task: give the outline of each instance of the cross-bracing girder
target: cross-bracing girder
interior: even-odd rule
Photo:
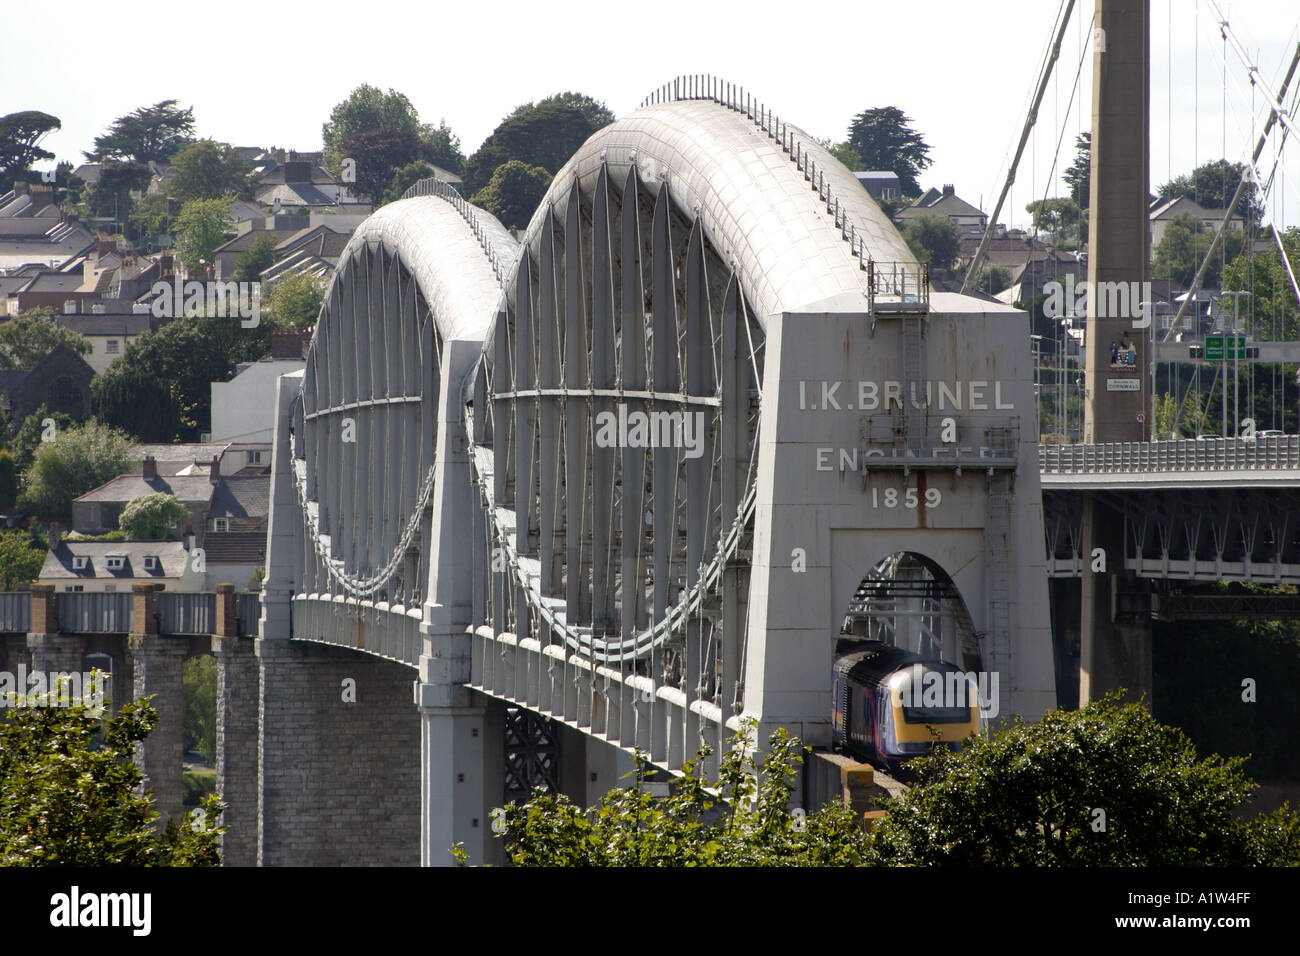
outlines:
[[[473,559],[489,586],[476,589],[474,621],[492,631],[553,649],[555,666],[604,671],[625,694],[628,712],[639,680],[703,703],[717,715],[736,703],[736,650],[743,639],[741,564],[752,508],[763,334],[747,307],[736,277],[706,241],[701,226],[672,207],[666,187],[641,183],[634,166],[618,172],[603,166],[587,193],[576,183],[545,212],[490,336],[474,384],[472,431],[483,506]],[[620,730],[607,715],[623,708],[610,701],[600,731],[636,740],[631,720]],[[487,654],[480,663],[485,686],[493,686],[495,661]]]

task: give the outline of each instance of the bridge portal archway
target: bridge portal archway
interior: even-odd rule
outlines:
[[[898,551],[879,561],[864,575],[847,608],[837,641],[837,649],[855,638],[879,640],[917,653],[924,657],[944,660],[968,670],[982,671],[982,656],[977,633],[967,604],[953,579],[939,563],[926,555],[915,551]]]

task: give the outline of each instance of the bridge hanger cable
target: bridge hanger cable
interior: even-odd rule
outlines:
[[[1015,179],[1016,171],[1029,137],[1035,126],[1038,112],[1061,47],[1064,36],[1074,4],[1074,0],[1063,0],[1064,12],[1059,17],[1059,24],[1046,61],[1041,68],[1034,99],[1022,130],[1019,142],[1000,195],[987,224],[980,244],[969,266],[960,291],[965,294],[969,291],[974,276],[982,263],[996,223]]]
[[[1270,99],[1270,115],[1248,161],[1247,167],[1230,202],[1226,205],[1222,219],[1189,289],[1172,323],[1161,340],[1166,342],[1185,314],[1189,304],[1200,289],[1206,273],[1219,247],[1223,243],[1227,228],[1248,184],[1254,185],[1259,179],[1256,165],[1275,122],[1281,120],[1284,124],[1278,148],[1285,145],[1286,132],[1291,129],[1284,102],[1266,88],[1260,87]],[[1294,289],[1300,298],[1300,289],[1271,215],[1270,224]],[[1281,88],[1281,95],[1284,96],[1300,62],[1300,42],[1299,40]],[[1261,198],[1267,204],[1267,194],[1261,194]],[[1259,72],[1252,66],[1252,73]]]

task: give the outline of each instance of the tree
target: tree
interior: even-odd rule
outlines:
[[[537,791],[522,806],[511,802],[497,814],[508,854],[516,866],[743,866],[764,865],[839,866],[863,863],[869,850],[869,838],[849,808],[835,804],[801,817],[788,809],[803,748],[782,729],[771,736],[765,756],[754,758],[752,723],[737,734],[721,761],[717,781],[705,781],[701,767],[707,748],[686,764],[670,798],[655,798],[644,788],[647,766],[645,755],[638,751],[635,785],[609,791],[595,809],[584,812],[565,797]],[[455,846],[452,853],[463,863],[464,850]]]
[[[111,161],[102,164],[98,183],[89,190],[87,200],[88,209],[94,216],[104,218],[111,217],[121,229],[129,222],[133,204],[132,192],[141,193],[148,187],[152,176],[151,168],[144,163]]]
[[[1226,291],[1241,291],[1250,293],[1250,298],[1242,305],[1257,339],[1294,341],[1300,333],[1300,307],[1276,244],[1271,244],[1264,252],[1244,252],[1231,261],[1223,273],[1222,288]],[[1300,268],[1300,227],[1293,227],[1282,234],[1282,244],[1293,267]]]
[[[1026,211],[1031,214],[1034,229],[1047,232],[1053,245],[1059,245],[1067,234],[1079,224],[1081,210],[1072,198],[1053,198],[1034,201],[1026,205]]]
[[[177,230],[176,253],[189,275],[199,275],[213,264],[215,250],[229,238],[231,196],[212,199],[195,199],[185,203],[175,221]]]
[[[976,278],[975,286],[978,290],[990,295],[995,295],[1011,286],[1011,274],[1009,270],[1002,266],[991,264],[983,264]]]
[[[297,330],[315,323],[324,299],[324,293],[317,281],[308,275],[297,273],[290,273],[279,278],[271,289],[269,297],[270,315],[276,327],[282,330]]]
[[[166,162],[191,140],[194,124],[192,108],[180,109],[175,99],[169,99],[148,107],[143,107],[116,119],[106,133],[94,139],[94,150],[84,153],[89,161],[132,160],[138,163],[146,163],[150,161]]]
[[[160,236],[169,235],[173,232],[174,224],[172,213],[175,201],[159,192],[146,194],[137,202],[133,203],[128,220],[127,236],[137,242],[153,240]]]
[[[216,707],[217,673],[216,660],[211,654],[199,654],[188,659],[183,663],[182,680],[182,691],[184,704],[183,723],[183,735],[203,757],[211,763],[215,761],[216,749]]]
[[[351,134],[385,128],[404,129],[418,136],[422,132],[417,111],[406,96],[391,88],[386,93],[368,84],[361,84],[352,91],[347,98],[334,107],[327,122],[322,127],[326,167],[338,171],[340,159],[348,155],[343,150],[343,143]]]
[[[459,139],[441,119],[437,128],[427,124],[422,124],[421,145],[421,155],[423,159],[447,171],[460,174],[465,160]]]
[[[189,144],[178,152],[171,163],[174,175],[169,184],[170,196],[182,202],[197,199],[215,199],[229,195],[245,198],[251,197],[251,184],[252,166],[243,160],[229,144],[204,139]]]
[[[27,110],[0,116],[0,193],[7,192],[14,182],[27,176],[34,161],[54,159],[54,154],[43,149],[38,144],[50,132],[61,128],[61,121],[53,115],[34,110]]]
[[[91,352],[91,345],[85,337],[62,326],[54,320],[52,310],[47,307],[38,307],[21,311],[16,315],[0,323],[0,369],[31,369],[57,345],[65,344],[82,356]]]
[[[1158,277],[1171,279],[1186,287],[1192,282],[1213,240],[1213,233],[1191,214],[1182,212],[1166,226],[1162,236],[1154,251],[1153,272]],[[1236,257],[1244,245],[1244,239],[1240,230],[1228,230],[1220,249],[1207,268],[1203,281],[1204,286],[1214,287],[1218,285],[1223,263]]]
[[[382,128],[351,133],[343,140],[341,148],[344,155],[355,160],[356,188],[373,202],[378,202],[392,181],[397,170],[414,162],[421,157],[422,144],[415,132],[406,129],[392,128]]]
[[[236,258],[234,273],[234,280],[238,282],[259,282],[261,273],[275,263],[276,240],[273,236],[263,235],[255,239],[252,244]]]
[[[0,513],[8,513],[15,503],[19,492],[18,471],[13,455],[6,449],[0,451]]]
[[[1167,440],[1174,437],[1174,420],[1177,410],[1177,403],[1171,394],[1166,392],[1155,397],[1154,418],[1152,434],[1154,440]]]
[[[435,171],[431,165],[421,160],[409,164],[396,171],[389,187],[382,197],[382,204],[398,201],[407,190],[421,180],[435,177]]]
[[[495,170],[488,185],[473,196],[471,201],[492,214],[507,226],[526,226],[543,197],[552,179],[551,175],[544,167],[530,166],[517,160],[510,160]]]
[[[58,429],[54,441],[41,443],[25,476],[26,486],[23,498],[43,514],[52,518],[70,517],[72,499],[101,485],[123,472],[129,459],[132,437],[119,430],[92,421]]]
[[[817,144],[830,153],[850,171],[863,171],[863,162],[862,158],[855,148],[847,142],[838,143],[828,138],[816,138]]]
[[[0,590],[12,592],[28,586],[39,578],[44,562],[47,549],[27,531],[19,530],[0,531]]]
[[[1237,866],[1300,863],[1300,816],[1288,809],[1246,822],[1233,814],[1255,788],[1240,770],[1244,758],[1201,758],[1182,731],[1160,724],[1139,704],[1122,705],[1116,693],[1076,711],[1051,711],[1033,725],[1018,719],[992,736],[969,738],[959,752],[940,750],[911,764],[919,781],[876,825],[872,843],[880,861],[892,865],[1005,866],[1009,865],[1176,866],[1199,865]]]
[[[528,103],[519,106],[504,119],[465,164],[463,176],[466,195],[473,195],[487,186],[497,168],[514,158],[530,166],[540,166],[553,175],[599,127],[594,123],[603,117],[578,100],[579,94],[562,94],[556,97],[549,97],[536,104]]]
[[[164,540],[171,528],[181,526],[188,518],[188,510],[172,494],[157,492],[136,497],[125,506],[119,517],[118,526],[126,535],[128,540]]]
[[[262,320],[256,328],[244,329],[238,319],[205,317],[170,322],[135,339],[111,366],[91,381],[94,412],[104,422],[125,429],[146,442],[193,441],[209,427],[211,382],[228,380],[238,362],[254,360],[264,354],[269,342],[270,323]]]
[[[896,107],[883,107],[866,110],[856,116],[849,128],[848,144],[859,154],[863,169],[880,171],[893,170],[899,177],[902,194],[908,196],[919,195],[921,191],[917,176],[932,164],[929,154],[930,148],[910,126],[911,120]]]
[[[902,234],[918,261],[939,269],[952,268],[961,250],[961,235],[955,224],[947,216],[925,215],[907,221]]]
[[[1076,141],[1074,160],[1061,176],[1070,188],[1070,197],[1081,210],[1087,209],[1089,205],[1091,131],[1086,131],[1079,134]]]
[[[10,448],[14,456],[19,473],[25,472],[34,458],[36,452],[52,431],[47,425],[47,418],[52,420],[54,434],[76,424],[75,420],[63,412],[50,413],[46,405],[42,404],[38,409],[23,420],[13,438]]]
[[[1243,163],[1229,163],[1225,158],[1199,165],[1190,175],[1181,175],[1161,185],[1157,191],[1157,196],[1162,202],[1181,196],[1188,196],[1204,208],[1221,210],[1227,208],[1246,169]],[[1264,212],[1257,187],[1252,183],[1244,192],[1234,211],[1243,219],[1248,228],[1258,227]]]
[[[555,104],[576,108],[582,114],[594,131],[601,129],[615,121],[616,116],[604,103],[584,94],[569,91],[545,97],[537,102],[536,107],[543,107]]]
[[[214,825],[225,808],[213,795],[203,802],[204,822],[200,823],[189,816],[168,822],[165,832],[158,833],[152,794],[142,789],[143,774],[133,760],[135,746],[152,732],[159,718],[151,698],[128,704],[102,721],[92,708],[79,701],[71,706],[33,706],[0,710],[0,866],[214,866],[220,864],[220,838],[225,828]]]

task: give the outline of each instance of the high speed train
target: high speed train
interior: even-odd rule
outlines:
[[[879,641],[854,641],[854,649],[836,658],[833,673],[833,741],[837,749],[897,774],[912,757],[929,752],[932,742],[956,750],[966,737],[981,730],[979,693],[974,682],[956,665],[922,656]],[[935,691],[936,686],[946,689],[942,695]]]

